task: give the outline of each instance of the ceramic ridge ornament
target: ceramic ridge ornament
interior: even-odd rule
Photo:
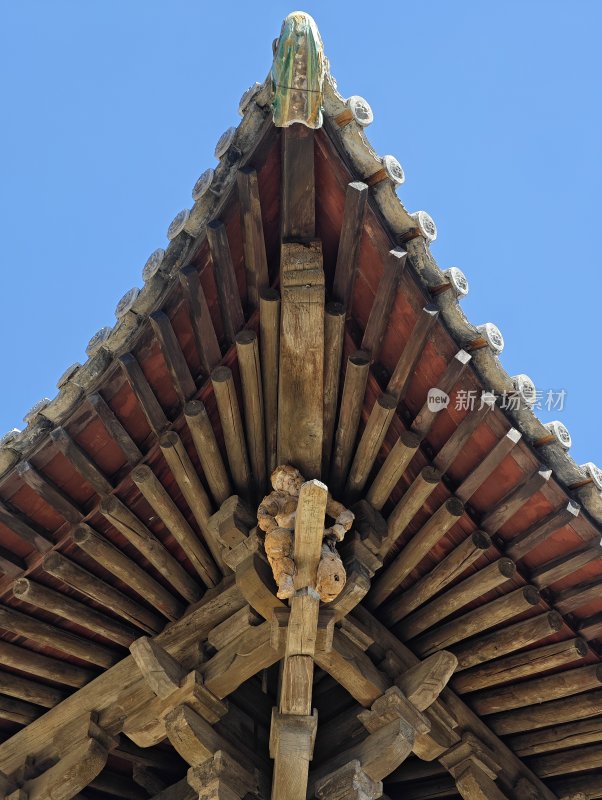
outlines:
[[[323,117],[322,112],[323,84],[326,71],[326,62],[321,38],[314,19],[304,12],[296,11],[288,15],[283,23],[280,36],[276,44],[271,76],[274,95],[272,103],[274,126],[279,127],[288,127],[296,122],[315,129],[322,127]]]

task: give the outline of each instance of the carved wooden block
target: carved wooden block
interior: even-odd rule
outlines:
[[[187,775],[188,782],[198,793],[199,800],[243,800],[247,794],[253,794],[257,792],[258,786],[257,776],[242,766],[237,759],[233,758],[224,751],[217,751],[212,757],[199,766],[194,766],[189,769]]]
[[[375,781],[368,777],[361,767],[360,762],[356,759],[317,781],[314,788],[315,796],[320,800],[376,800],[382,797],[383,786],[381,781]]]

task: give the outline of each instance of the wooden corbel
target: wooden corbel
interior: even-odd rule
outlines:
[[[467,800],[508,800],[507,796],[500,790],[495,781],[502,768],[486,745],[471,732],[465,732],[460,742],[439,758],[440,763],[448,770],[454,779],[459,793]]]
[[[135,661],[148,686],[155,693],[155,698],[141,709],[128,716],[123,727],[124,734],[141,747],[148,747],[158,743],[167,735],[166,726],[166,718],[173,709],[182,705],[186,705],[208,723],[213,724],[219,721],[227,712],[227,704],[218,699],[205,685],[201,673],[195,670],[189,672],[153,640],[146,637],[142,637],[131,644],[130,650]]]
[[[258,790],[258,776],[240,764],[239,759],[231,757],[228,753],[220,750],[200,765],[191,767],[188,771],[187,776],[188,783],[198,794],[198,800],[242,800],[249,794],[256,794]]]
[[[46,748],[34,757],[28,757],[22,769],[7,782],[13,789],[11,793],[6,795],[7,800],[48,800],[53,797],[59,800],[68,800],[75,797],[98,776],[106,764],[109,752],[118,746],[118,738],[109,735],[98,725],[94,714],[85,714],[77,720],[77,724],[67,726],[61,734],[55,753],[60,755],[52,757],[46,753],[53,747]],[[68,744],[64,735],[69,730],[73,740]]]
[[[374,781],[363,771],[360,762],[356,759],[315,782],[314,791],[317,800],[376,800],[382,797],[383,786],[381,781]]]

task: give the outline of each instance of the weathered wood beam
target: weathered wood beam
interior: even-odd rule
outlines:
[[[47,478],[37,471],[29,461],[22,461],[17,467],[16,471],[18,476],[22,479],[24,483],[66,520],[74,524],[80,522],[83,517],[83,513],[67,495],[57,487]]]
[[[198,270],[191,265],[182,268],[179,273],[179,278],[182,291],[188,307],[189,317],[195,341],[196,348],[204,375],[208,376],[214,367],[218,365],[221,359],[221,353],[217,337],[204,292],[201,285]]]
[[[388,625],[392,625],[405,618],[416,609],[422,606],[432,597],[437,594],[466,571],[474,562],[478,560],[491,545],[491,538],[482,531],[475,531],[457,546],[428,573],[411,587],[385,604],[379,613],[379,618]]]
[[[407,252],[398,247],[389,251],[383,263],[383,271],[366,325],[360,349],[369,353],[373,363],[378,361],[383,340],[396,297],[399,284],[407,259]]]
[[[140,566],[125,555],[117,548],[86,525],[80,525],[73,530],[72,537],[75,544],[84,552],[97,563],[131,588],[150,605],[170,620],[175,620],[182,615],[184,607],[172,594],[154,579]],[[131,536],[136,536],[133,529]],[[169,568],[165,576],[169,576]],[[163,561],[156,560],[157,564]]]
[[[509,738],[509,744],[518,755],[523,758],[542,753],[553,752],[566,749],[585,744],[602,742],[602,717],[595,717],[574,722],[570,722],[543,729],[515,735]]]
[[[364,771],[358,759],[348,763],[316,780],[314,786],[315,797],[321,800],[375,800],[383,797],[383,789],[382,782],[372,780]]]
[[[333,284],[333,298],[343,306],[345,314],[350,314],[364,222],[367,200],[369,192],[367,184],[355,180],[347,185],[346,191],[342,225],[338,248]]]
[[[335,629],[332,648],[329,652],[316,652],[315,662],[345,688],[358,703],[367,708],[391,686],[391,679],[376,667],[368,656],[356,645],[339,631]]]
[[[280,325],[280,295],[276,290],[268,288],[263,290],[260,294],[259,305],[260,353],[264,402],[267,470],[270,475],[277,465],[278,403],[278,385]]]
[[[457,660],[453,654],[444,651],[432,655],[401,673],[396,680],[396,685],[400,688],[404,695],[419,711],[423,711],[430,707],[439,696],[444,688],[448,683],[457,665]],[[420,732],[426,732],[426,728]]]
[[[382,604],[404,579],[456,523],[464,512],[464,505],[456,498],[449,498],[429,519],[406,545],[401,552],[377,578],[368,597],[369,608],[375,608]]]
[[[545,541],[551,534],[574,521],[579,514],[581,508],[570,500],[565,507],[553,511],[542,520],[537,521],[526,531],[513,538],[506,547],[506,553],[512,558],[519,560]]]
[[[35,682],[27,678],[21,677],[8,672],[0,671],[0,693],[12,697],[47,708],[50,708],[58,704],[66,696],[64,691],[60,689]]]
[[[7,607],[0,607],[0,627],[4,630],[24,637],[34,642],[64,653],[94,665],[105,667],[110,667],[118,660],[117,656],[110,650],[104,646],[85,639]]]
[[[420,436],[410,431],[403,431],[391,449],[385,460],[374,479],[366,496],[369,503],[376,509],[380,511],[386,502],[410,463],[420,444]]]
[[[484,515],[481,526],[485,530],[492,535],[498,531],[527,501],[549,481],[553,471],[546,469],[540,469],[529,475],[525,475],[516,487],[511,490],[498,502],[493,510]]]
[[[0,573],[7,577],[15,578],[21,576],[26,569],[26,565],[25,561],[0,545]]]
[[[236,174],[240,209],[247,280],[247,289],[249,302],[252,307],[257,308],[261,291],[269,287],[269,277],[263,226],[261,204],[256,170],[248,165],[238,170]]]
[[[86,453],[74,442],[65,429],[59,426],[50,432],[50,439],[56,444],[58,449],[67,459],[71,463],[73,467],[97,493],[101,496],[112,491],[112,486],[110,482]]]
[[[218,625],[208,633],[207,642],[218,651],[224,648],[225,646],[252,627],[262,623],[262,619],[249,605],[245,605],[228,619]]]
[[[413,518],[426,501],[435,490],[439,484],[442,476],[440,472],[433,467],[427,466],[421,470],[402,496],[390,514],[387,521],[388,531],[387,536],[383,539],[380,552],[383,557],[387,555]]]
[[[362,741],[343,750],[318,768],[316,778],[312,774],[312,781],[325,776],[355,761],[359,762],[362,770],[370,779],[376,782],[380,781],[388,775],[402,763],[405,759],[411,753],[414,739],[414,730],[404,719],[396,719],[380,728]]]
[[[357,351],[348,357],[339,411],[338,423],[336,431],[331,463],[329,487],[335,496],[339,495],[344,485],[352,456],[360,420],[364,397],[369,373],[370,359],[369,354],[363,351]]]
[[[32,704],[4,696],[0,696],[0,719],[26,726],[38,718],[44,712],[40,707]]]
[[[602,580],[598,579],[582,583],[568,589],[563,590],[554,594],[554,605],[560,612],[564,614],[572,612],[580,607],[598,599],[602,593]]]
[[[492,731],[490,727],[484,723],[447,687],[441,695],[441,700],[448,712],[448,719],[455,719],[458,726],[463,730],[469,730],[491,750],[496,761],[504,767],[498,777],[498,782],[503,791],[511,791],[519,779],[524,777],[534,784],[542,800],[554,800],[554,796],[549,790]],[[405,669],[417,662],[418,658],[389,631],[383,624],[379,622],[363,606],[359,606],[352,614],[371,635],[376,643],[373,650],[382,652],[391,651]],[[431,723],[431,736],[433,733],[433,718],[431,714],[432,706],[426,713]],[[448,749],[454,741],[447,743],[439,753]],[[460,738],[455,734],[455,742]]]
[[[500,558],[465,579],[434,599],[406,618],[396,626],[395,631],[403,641],[412,639],[437,624],[440,620],[444,619],[465,606],[489,592],[503,585],[515,575],[516,569],[514,562],[507,558]]]
[[[43,572],[54,577],[77,591],[85,597],[102,605],[109,609],[118,616],[148,633],[158,633],[164,625],[164,620],[110,585],[92,574],[58,552],[54,551],[46,555],[41,565]]]
[[[471,359],[471,355],[464,350],[460,350],[455,355],[447,366],[443,374],[437,381],[437,388],[441,391],[449,395],[463,373]],[[422,437],[426,436],[439,410],[432,407],[429,409],[429,404],[426,402],[416,416],[410,428]]]
[[[602,613],[598,613],[584,619],[578,625],[578,632],[587,639],[594,639],[602,635]]]
[[[322,473],[327,476],[329,469],[335,427],[337,406],[339,391],[345,328],[345,307],[340,303],[327,303],[325,314],[324,378],[324,394],[322,460]]]
[[[536,705],[500,713],[493,716],[488,720],[489,726],[499,735],[504,735],[532,730],[595,716],[602,714],[602,691],[598,689],[561,699],[553,700]]]
[[[212,511],[211,502],[179,435],[174,431],[168,431],[160,437],[159,444],[164,457],[187,503],[193,514],[213,559],[224,575],[225,573],[221,551],[221,545],[214,536],[208,524]]]
[[[433,465],[444,474],[461,452],[473,434],[486,418],[495,406],[495,396],[482,395],[481,404],[479,408],[469,412],[437,454],[433,460]]]
[[[538,672],[542,672],[579,661],[586,657],[589,651],[588,646],[584,639],[577,638],[547,645],[531,650],[507,656],[473,668],[456,675],[452,682],[454,690],[461,694],[475,691],[533,675]]]
[[[485,481],[502,462],[520,440],[522,435],[518,430],[511,428],[504,436],[462,482],[455,493],[463,502],[467,502],[475,493]]]
[[[148,382],[135,356],[130,353],[126,353],[118,358],[126,379],[137,399],[152,431],[156,434],[160,434],[167,427],[169,423],[163,410]]]
[[[225,698],[249,678],[280,660],[284,654],[284,642],[273,643],[271,636],[271,625],[268,621],[261,625],[254,627],[227,645],[214,656],[200,667],[206,687],[217,697],[221,699]]]
[[[445,649],[454,644],[493,626],[509,620],[525,611],[531,610],[541,602],[540,594],[533,586],[525,586],[469,612],[414,640],[413,649],[423,657],[439,650]]]
[[[470,701],[472,708],[481,715],[486,715],[534,705],[561,698],[582,693],[582,692],[602,687],[602,665],[595,664],[564,671],[556,674],[524,681],[517,685],[505,686],[482,690],[471,696]]]
[[[557,558],[551,560],[532,570],[531,577],[534,584],[540,589],[545,588],[566,577],[573,574],[587,564],[602,558],[602,547],[599,543],[593,544],[589,542],[574,550]]]
[[[394,416],[397,406],[395,398],[387,394],[380,394],[373,406],[358,444],[350,470],[345,491],[349,497],[354,499],[363,491]]]
[[[273,713],[270,735],[270,753],[274,761],[272,800],[285,797],[295,800],[306,800],[309,764],[312,757],[318,719],[312,715],[312,690],[320,598],[315,590],[321,553],[328,492],[327,487],[318,480],[311,480],[301,486],[295,520],[294,547],[295,575],[294,579],[295,593],[291,599],[291,609],[287,627],[284,662],[282,671],[278,713]]]
[[[239,755],[235,752],[232,756],[232,748],[228,748],[229,752],[223,749],[217,750],[213,756],[197,766],[191,767],[188,772],[188,781],[198,793],[198,797],[202,800],[243,800],[248,797],[257,795],[259,786],[257,776],[250,764],[246,767],[241,764]]]
[[[235,272],[225,226],[220,220],[215,220],[207,225],[207,238],[214,268],[215,278],[226,340],[229,345],[233,343],[235,335],[244,325],[244,316]]]
[[[148,465],[141,465],[132,470],[131,475],[132,480],[146,500],[165,525],[182,548],[198,574],[208,587],[216,586],[221,577],[212,558],[186,520],[157,477]]]
[[[52,549],[51,535],[47,533],[43,534],[34,529],[21,515],[8,509],[4,504],[0,502],[0,523],[7,528],[20,539],[34,549],[37,553],[45,553]]]
[[[39,776],[28,781],[23,785],[22,790],[28,800],[47,800],[54,797],[66,800],[74,797],[91,783],[106,765],[108,754],[107,744],[90,737],[84,743],[79,745]]]
[[[298,122],[282,129],[282,171],[281,194],[281,237],[283,241],[309,241],[315,237],[315,188],[314,165],[314,131]]]
[[[560,614],[555,611],[550,611],[506,627],[498,631],[480,636],[465,644],[456,645],[452,649],[458,660],[458,671],[466,669],[500,657],[520,649],[537,643],[557,632],[563,627],[564,623]]]
[[[289,463],[297,466],[305,477],[311,478],[320,476],[322,455],[324,370],[324,307],[325,293],[321,242],[315,241],[306,245],[295,243],[283,244],[281,248],[281,285],[282,299],[280,343],[278,413],[278,463]]]
[[[20,647],[5,641],[0,641],[0,664],[9,668],[23,671],[37,678],[72,687],[80,688],[90,681],[96,675],[93,671]]]
[[[395,397],[398,403],[403,399],[407,390],[419,359],[427,343],[430,332],[439,315],[438,308],[429,305],[422,309],[399,359],[387,386],[386,392]]]
[[[231,369],[225,366],[220,366],[213,370],[211,378],[223,432],[229,466],[237,493],[249,500],[253,497],[255,488],[253,482],[238,399]]]
[[[115,442],[121,450],[130,466],[137,464],[142,457],[142,453],[130,435],[109,406],[99,393],[92,393],[87,398],[88,403],[92,406],[110,436]]]
[[[182,566],[167,550],[163,545],[129,509],[115,495],[104,497],[99,506],[99,510],[103,515],[160,573],[164,575],[172,586],[189,602],[194,602],[199,599],[200,593],[199,587],[191,576],[186,572]]]
[[[600,770],[602,766],[602,745],[596,744],[547,755],[535,756],[529,759],[530,766],[542,779],[574,772],[579,772],[587,770]]]
[[[169,318],[163,311],[154,311],[149,316],[151,326],[159,342],[161,350],[170,374],[174,388],[182,404],[192,397],[196,391],[196,385],[189,368]]]
[[[231,484],[221,454],[209,416],[203,403],[199,401],[191,401],[184,406],[184,413],[203,472],[211,493],[217,505],[221,505],[233,493]]]
[[[20,578],[13,584],[12,591],[14,597],[37,608],[61,617],[122,646],[128,647],[131,642],[138,636],[139,632],[133,627],[119,622],[72,598],[50,589],[27,578]]]
[[[264,405],[259,347],[257,334],[250,330],[243,330],[236,335],[235,339],[241,380],[245,425],[251,471],[258,491],[263,495],[266,487],[266,451],[264,421]]]
[[[130,644],[130,652],[138,668],[145,679],[147,684],[158,697],[164,699],[180,688],[181,684],[187,673],[181,664],[168,653],[154,640],[147,637],[141,637]]]
[[[42,717],[0,745],[0,769],[7,774],[12,774],[21,765],[24,753],[35,754],[45,747],[56,732],[88,712],[95,711],[99,712],[101,725],[113,735],[122,729],[124,718],[147,705],[152,696],[134,665],[133,659],[129,656],[51,710]],[[232,579],[225,578],[219,589],[208,591],[200,602],[191,608],[182,619],[170,624],[157,637],[157,641],[175,658],[193,663],[198,659],[198,641],[204,639],[211,628],[228,617],[245,604]],[[62,649],[49,637],[45,644],[56,649]],[[87,653],[96,644],[86,641]],[[47,625],[51,632],[64,633]],[[2,627],[7,629],[3,618]]]

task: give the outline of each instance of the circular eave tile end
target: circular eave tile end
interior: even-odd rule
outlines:
[[[0,446],[7,445],[15,439],[21,432],[21,430],[17,428],[13,428],[4,434],[0,437]]]
[[[527,405],[531,407],[535,404],[537,397],[537,392],[535,384],[529,376],[525,374],[519,374],[511,378],[515,390]]]
[[[564,424],[557,420],[546,423],[543,426],[555,436],[558,442],[565,450],[569,450],[572,444],[572,440],[569,432]]]
[[[388,176],[396,186],[402,185],[405,181],[405,175],[402,167],[398,160],[392,155],[385,155],[382,159],[383,166]]]
[[[236,134],[237,129],[234,127],[230,127],[220,136],[215,149],[215,156],[217,159],[221,159],[229,149]]]
[[[467,295],[469,291],[469,282],[462,270],[457,267],[451,267],[443,271],[445,276],[446,275],[453,290],[457,297],[463,297]]]
[[[58,380],[56,385],[58,389],[59,389],[71,379],[78,372],[82,365],[78,362],[75,362],[68,367],[63,373]]]
[[[49,405],[51,399],[44,397],[33,405],[23,417],[24,422],[28,424],[45,408]]]
[[[244,117],[245,112],[252,100],[256,95],[261,88],[261,83],[256,82],[246,90],[243,94],[240,100],[238,110],[241,117]]]
[[[146,282],[152,278],[158,271],[165,256],[165,250],[161,248],[158,248],[150,255],[142,271],[143,280]]]
[[[125,293],[118,303],[115,310],[115,315],[117,319],[121,319],[123,317],[129,312],[140,293],[140,288],[134,287]]]
[[[372,110],[368,102],[362,96],[351,96],[346,101],[346,105],[352,113],[355,122],[362,127],[366,127],[372,123],[374,118]]]
[[[602,491],[602,470],[597,465],[592,462],[588,462],[580,466],[585,471],[588,476],[599,490]]]
[[[178,213],[169,226],[167,233],[167,236],[170,241],[176,238],[183,230],[190,215],[190,211],[188,209],[184,209]]]
[[[107,340],[112,332],[112,328],[105,326],[98,331],[90,340],[85,351],[88,357],[92,357],[101,347]]]
[[[192,192],[192,197],[195,202],[199,201],[206,193],[209,189],[213,179],[214,171],[211,167],[202,173],[194,185]]]
[[[481,325],[477,326],[477,330],[479,331],[493,352],[498,355],[504,350],[504,339],[498,327],[494,323],[488,322]]]
[[[437,237],[437,228],[433,219],[426,211],[421,210],[411,213],[410,215],[416,222],[419,228],[421,235],[430,243],[434,242]]]

